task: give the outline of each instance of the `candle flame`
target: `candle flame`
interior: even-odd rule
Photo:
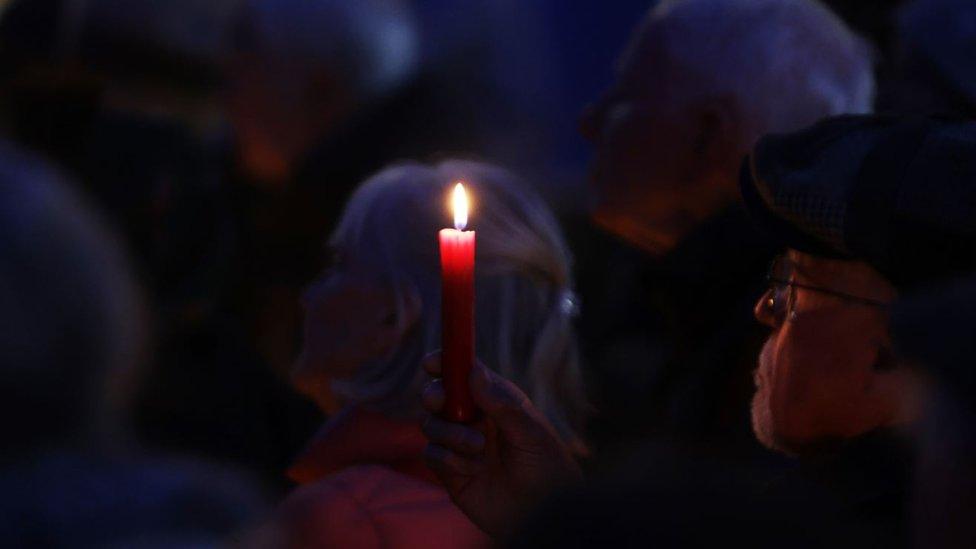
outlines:
[[[468,199],[463,184],[459,181],[454,188],[453,197],[453,207],[455,228],[460,231],[464,230],[468,221]]]

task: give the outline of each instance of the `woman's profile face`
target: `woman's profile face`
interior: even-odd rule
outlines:
[[[333,265],[308,287],[302,298],[302,304],[305,312],[303,349],[292,370],[292,380],[297,389],[321,403],[323,398],[328,400],[328,387],[331,380],[353,378],[360,366],[368,361],[382,357],[397,344],[396,301],[393,289],[353,254],[337,249]]]

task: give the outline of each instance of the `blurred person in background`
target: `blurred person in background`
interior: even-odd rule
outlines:
[[[394,91],[413,75],[417,61],[417,37],[412,14],[407,3],[396,0],[369,0],[353,3],[331,0],[316,2],[250,0],[244,2],[238,24],[235,48],[229,67],[228,105],[242,167],[261,184],[286,185],[318,141],[345,125],[356,113]]]
[[[423,461],[424,438],[420,429],[420,394],[427,377],[420,365],[425,354],[441,345],[440,268],[436,235],[447,219],[444,203],[455,183],[463,180],[475,204],[470,226],[478,233],[476,328],[477,354],[532,395],[562,441],[578,456],[586,453],[580,431],[587,412],[572,321],[573,305],[570,257],[555,219],[544,203],[511,174],[491,165],[451,160],[436,165],[404,164],[385,169],[364,182],[352,196],[329,243],[336,262],[309,288],[303,300],[306,313],[304,347],[293,372],[295,384],[334,414],[291,468],[288,475],[302,485],[281,505],[271,531],[283,546],[430,547],[469,547],[487,544],[485,536],[459,512]]]
[[[896,350],[924,373],[933,387],[924,419],[919,426],[918,463],[914,479],[913,511],[915,546],[939,548],[972,547],[976,542],[976,407],[972,404],[976,381],[973,365],[976,355],[976,286],[970,276],[947,285],[935,287],[898,303],[893,312],[892,333]]]
[[[0,151],[0,230],[5,239],[0,254],[0,385],[3,389],[2,426],[5,449],[0,470],[0,539],[9,547],[201,546],[219,542],[251,520],[264,505],[247,478],[206,463],[145,453],[133,438],[131,415],[147,352],[148,325],[141,295],[117,239],[58,174],[39,159],[2,142]]]
[[[285,490],[282,470],[322,418],[317,410],[290,391],[285,375],[277,375],[259,354],[251,332],[252,291],[246,231],[252,222],[240,212],[236,190],[227,176],[228,135],[221,104],[225,65],[231,52],[241,5],[235,0],[200,2],[93,1],[11,2],[0,17],[0,36],[4,66],[3,120],[16,141],[49,154],[105,211],[108,223],[122,236],[134,263],[134,270],[148,294],[157,351],[138,396],[135,412],[138,435],[148,444],[245,466],[263,477],[267,485]]]
[[[159,352],[138,410],[140,431],[154,443],[244,464],[282,489],[281,471],[322,417],[286,387],[285,378],[299,341],[301,313],[297,305],[301,286],[322,267],[319,238],[330,230],[354,184],[393,160],[489,150],[498,157],[514,152],[533,159],[539,123],[534,117],[549,101],[538,85],[553,82],[540,70],[537,22],[522,7],[514,12],[495,2],[466,6],[390,0],[355,2],[242,1],[190,2],[17,0],[5,4],[0,20],[1,120],[18,142],[47,153],[95,197],[128,244],[140,278],[149,291]],[[534,85],[519,81],[519,74],[533,76]]]
[[[581,130],[596,148],[590,176],[595,195],[591,221],[608,235],[588,228],[573,240],[581,268],[579,279],[583,299],[581,333],[601,416],[594,427],[594,445],[605,447],[648,435],[670,435],[736,451],[756,452],[746,407],[752,391],[751,371],[764,334],[752,319],[751,305],[762,292],[760,280],[776,249],[769,239],[756,232],[736,199],[739,160],[763,133],[798,129],[832,114],[870,112],[874,91],[869,48],[821,4],[807,0],[679,0],[662,2],[648,13],[621,59],[615,84],[581,116]]]
[[[234,161],[230,172],[236,210],[241,217],[241,244],[247,289],[247,315],[259,352],[279,375],[286,376],[300,338],[301,313],[298,303],[302,285],[323,267],[319,238],[333,227],[342,204],[357,181],[399,156],[391,154],[388,137],[382,133],[398,123],[384,112],[384,106],[414,77],[417,63],[416,29],[409,6],[395,0],[368,0],[363,2],[250,0],[241,2],[233,33],[233,48],[225,64],[227,82],[222,98],[233,134]]]
[[[85,2],[44,0],[39,2],[10,2],[0,17],[0,42],[5,72],[2,98],[3,122],[13,139],[51,157],[62,169],[69,171],[102,206],[127,243],[146,286],[171,308],[212,308],[213,280],[225,278],[235,242],[221,180],[223,132],[216,95],[221,81],[220,64],[229,51],[235,2],[224,0],[199,5],[179,1],[162,4],[140,1],[100,0]],[[66,98],[89,91],[84,107]]]
[[[890,77],[881,82],[878,110],[909,114],[936,114],[960,116],[969,119],[976,119],[976,52],[976,4],[965,0],[914,0],[904,4],[897,12],[896,40]]]
[[[790,249],[769,272],[769,289],[755,305],[756,318],[773,329],[759,357],[751,415],[756,438],[767,447],[799,458],[799,468],[778,478],[765,479],[773,490],[801,493],[813,489],[825,491],[833,515],[841,520],[842,532],[860,530],[858,539],[875,546],[896,547],[910,544],[908,493],[913,464],[910,429],[918,423],[929,388],[919,372],[893,352],[888,326],[890,306],[896,297],[970,273],[976,268],[976,227],[973,223],[976,200],[976,125],[969,123],[859,116],[832,118],[801,132],[763,137],[744,167],[741,188],[747,209],[765,231]],[[558,440],[540,435],[547,428],[527,397],[503,378],[480,369],[471,376],[474,398],[489,417],[488,427],[456,425],[429,435],[428,460],[460,508],[489,533],[503,533],[516,518],[500,502],[519,501],[565,479],[569,461],[558,461]],[[424,404],[432,414],[440,409],[443,391],[433,382],[425,392]],[[489,440],[476,450],[463,443],[479,432]],[[562,499],[556,508],[572,508],[577,501]],[[645,456],[652,468],[660,453]],[[631,499],[618,503],[629,510]]]
[[[541,24],[530,16],[537,9],[498,1],[457,3],[421,0],[370,0],[361,2],[252,0],[245,2],[235,37],[235,49],[227,66],[229,79],[225,99],[233,128],[237,161],[235,175],[239,209],[251,222],[244,235],[249,276],[260,290],[253,298],[258,346],[279,373],[286,371],[295,352],[302,319],[298,304],[302,285],[323,267],[319,239],[333,229],[343,206],[357,183],[382,167],[404,158],[432,160],[454,155],[493,159],[503,164],[534,167],[545,162],[544,115],[549,103],[541,85],[550,84],[536,29]]]

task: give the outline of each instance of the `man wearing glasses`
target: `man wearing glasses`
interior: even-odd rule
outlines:
[[[905,487],[912,467],[906,451],[907,433],[900,428],[917,421],[926,387],[917,374],[892,353],[888,331],[888,305],[902,296],[976,271],[976,123],[859,116],[831,118],[803,132],[763,138],[744,167],[740,185],[745,205],[759,225],[789,250],[771,266],[768,290],[755,306],[755,316],[773,329],[759,357],[752,411],[755,434],[767,446],[792,455],[814,457],[813,465],[779,486],[800,497],[825,489],[846,530],[866,527],[869,546],[902,546],[908,544]],[[479,366],[472,375],[472,392],[486,419],[475,425],[450,424],[431,415],[426,424],[429,464],[446,486],[457,505],[488,533],[504,532],[516,510],[551,486],[579,477],[579,471],[527,397],[506,380]],[[548,525],[547,533],[581,535],[580,529],[622,528],[618,520],[606,526]],[[443,403],[443,391],[435,380],[425,392],[425,406],[435,415]],[[577,499],[562,498],[556,505],[562,511],[593,503],[585,494]],[[707,497],[700,516],[709,516]],[[724,489],[721,481],[711,487],[718,493]],[[653,496],[639,500],[653,506]],[[436,375],[436,363],[427,368]]]
[[[752,418],[755,435],[765,446],[795,455],[817,453],[834,443],[853,438],[883,426],[908,423],[917,416],[917,399],[905,397],[914,394],[918,384],[908,369],[898,367],[891,352],[887,332],[887,305],[897,297],[897,291],[889,281],[867,263],[824,258],[792,250],[774,262],[769,275],[770,288],[755,306],[755,317],[773,330],[761,352],[755,376],[756,390],[752,404]]]
[[[971,156],[976,149],[976,134],[972,124],[889,119],[880,117],[839,117],[791,135],[767,137],[758,144],[742,173],[742,191],[747,207],[764,230],[780,239],[790,250],[773,263],[768,278],[769,288],[753,309],[758,320],[773,329],[759,356],[751,418],[756,436],[765,446],[793,455],[812,455],[846,446],[859,437],[908,425],[919,417],[925,387],[916,374],[893,355],[888,330],[889,305],[901,295],[972,271],[974,260],[976,177]]]

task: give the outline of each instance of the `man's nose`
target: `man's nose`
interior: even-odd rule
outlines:
[[[754,308],[754,316],[760,323],[772,328],[776,328],[780,325],[774,311],[774,306],[773,289],[768,289],[759,299]]]

